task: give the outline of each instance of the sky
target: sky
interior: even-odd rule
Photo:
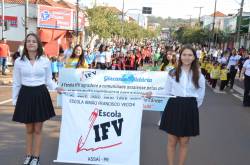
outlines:
[[[199,14],[199,9],[194,7],[203,7],[201,11],[201,16],[204,15],[209,15],[213,13],[214,12],[215,0],[124,0],[125,6],[124,4],[125,11],[127,11],[133,13],[140,12],[137,10],[127,10],[130,9],[142,9],[143,5],[145,7],[152,7],[152,15],[156,16],[160,16],[164,18],[170,17],[175,18],[180,18],[189,19],[189,14],[193,18],[198,18]],[[217,0],[217,11],[219,11],[225,14],[233,14],[238,12],[236,11],[240,8],[240,4],[241,0]],[[104,4],[110,6],[114,6],[118,8],[118,9],[122,9],[122,4],[123,0],[96,0],[97,4]],[[93,4],[94,0],[80,0],[80,4],[87,5],[87,6]],[[250,13],[250,0],[245,0],[244,7],[244,11],[249,11]],[[73,3],[77,2],[75,0],[67,0]]]

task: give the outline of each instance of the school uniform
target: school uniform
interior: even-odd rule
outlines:
[[[180,75],[180,81],[176,83],[176,78],[170,74],[168,75],[166,83],[166,95],[175,96],[177,97],[173,98],[169,98],[169,99],[163,113],[160,125],[160,129],[178,137],[185,137],[196,136],[200,134],[199,125],[199,113],[198,108],[202,104],[205,93],[205,80],[204,76],[200,73],[199,84],[200,88],[196,89],[192,81],[192,72],[187,73],[183,70]]]
[[[235,55],[233,56],[234,55],[230,56],[227,67],[229,69],[228,78],[228,83],[230,80],[230,87],[232,90],[234,83],[235,77],[237,73],[238,67],[238,63],[241,57],[240,55]]]
[[[105,70],[106,66],[105,62],[106,60],[106,52],[98,52],[96,55],[96,69],[100,69]]]
[[[210,74],[211,80],[212,89],[213,88],[215,88],[217,83],[218,78],[219,80],[220,72],[220,68],[218,65],[217,67],[213,67]]]
[[[221,82],[220,87],[220,89],[222,92],[227,84],[227,78],[228,76],[227,75],[229,71],[227,70],[229,69],[223,68],[225,69],[221,69],[220,72],[220,78]]]
[[[67,59],[65,66],[65,68],[76,68],[77,64],[78,64],[79,58],[77,57],[73,58],[71,58]],[[77,68],[83,68],[87,69],[89,66],[86,60]]]
[[[244,74],[245,78],[244,79],[244,92],[243,105],[246,106],[250,106],[250,94],[249,96],[250,90],[250,59],[249,59],[247,60],[246,60],[244,64],[243,65],[243,66],[246,70]]]
[[[206,70],[205,69],[206,63],[202,61],[201,62],[200,66],[201,70],[201,72],[205,77],[206,73]]]
[[[51,66],[49,59],[45,57],[41,56],[42,57],[36,59],[33,66],[25,56],[23,61],[20,57],[15,61],[13,77],[13,91],[12,95],[13,105],[15,105],[15,109],[12,121],[23,123],[28,123],[43,122],[55,116],[55,114],[51,99],[47,87],[52,90],[56,89],[57,85],[52,79],[52,75]]]

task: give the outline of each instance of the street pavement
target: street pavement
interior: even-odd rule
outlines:
[[[226,89],[226,93],[217,93],[207,86],[205,99],[200,111],[200,131],[201,135],[197,137],[191,138],[187,162],[187,165],[250,165],[250,108],[243,107],[240,98],[233,95],[238,93],[236,92],[230,92]],[[6,86],[0,85],[0,165],[20,165],[23,160],[25,148],[25,129],[23,125],[11,121],[14,108],[11,104],[10,100],[11,96],[11,86]],[[167,165],[166,152],[167,138],[166,133],[159,130],[157,124],[160,117],[159,112],[154,112],[145,111],[143,112],[141,140],[140,165]],[[61,109],[56,107],[56,112],[57,116],[51,120],[45,123],[43,131],[43,145],[41,153],[41,165],[67,165],[60,163],[53,163],[57,156],[58,142],[59,138],[61,114]],[[51,94],[54,105],[56,101],[56,93],[51,93]]]

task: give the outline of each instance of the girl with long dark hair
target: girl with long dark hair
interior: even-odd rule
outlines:
[[[73,50],[73,51],[71,55],[66,61],[65,69],[66,68],[87,68],[89,67],[87,62],[86,61],[84,56],[84,52],[82,46],[80,45],[76,45]]]
[[[168,136],[167,151],[168,165],[174,165],[175,156],[177,144],[179,143],[179,156],[178,160],[180,165],[184,165],[187,156],[188,146],[191,137],[199,135],[199,113],[198,108],[202,104],[205,93],[205,80],[199,68],[198,59],[195,51],[192,46],[186,45],[180,51],[179,61],[177,68],[170,71],[167,78],[166,87],[166,95],[173,96],[168,101],[162,116],[161,122],[159,128],[164,131],[167,132]],[[146,97],[151,97],[152,92],[146,93]]]
[[[55,116],[55,114],[50,95],[47,89],[47,87],[51,89],[56,89],[58,93],[61,93],[63,89],[57,87],[57,85],[52,79],[51,63],[47,57],[43,56],[43,51],[42,44],[40,40],[36,34],[32,33],[26,36],[24,44],[24,48],[22,56],[16,59],[14,67],[13,82],[13,91],[12,95],[13,105],[15,105],[15,109],[14,114],[12,120],[17,122],[24,123],[26,127],[26,156],[23,165],[40,165],[39,160],[41,147],[42,135],[42,131],[43,123],[47,120]]]

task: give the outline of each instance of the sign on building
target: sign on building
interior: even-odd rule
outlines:
[[[55,7],[48,6],[42,5],[38,5],[38,13],[37,26],[43,28],[63,29],[66,30],[73,30],[73,10],[71,9]]]
[[[4,20],[7,21],[7,24],[12,27],[17,27],[17,17],[13,16],[4,16]],[[0,16],[0,26],[2,26],[2,16]]]

